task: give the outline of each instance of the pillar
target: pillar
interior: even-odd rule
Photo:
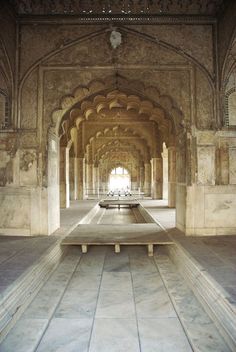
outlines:
[[[94,181],[93,179],[94,187],[94,196],[95,194],[98,198],[99,196],[99,170],[98,165],[95,164],[94,168],[93,169],[93,173]]]
[[[144,166],[140,166],[139,173],[140,175],[139,180],[139,184],[140,192],[143,192],[144,186],[144,175],[145,177],[144,172]]]
[[[69,176],[70,190],[70,200],[74,200],[77,199],[77,159],[74,157],[70,157],[69,162],[69,170],[70,178]]]
[[[92,194],[93,194],[94,190],[94,186],[93,181],[94,179],[93,174],[93,170],[94,166],[93,163],[88,162],[86,165],[87,169],[87,192],[88,196]]]
[[[85,159],[81,157],[77,157],[79,158],[76,158],[77,180],[77,199],[81,200],[84,199],[85,193]]]
[[[168,206],[171,207],[175,207],[176,205],[176,151],[175,147],[169,147],[168,150]]]
[[[70,196],[69,191],[70,193],[69,178],[69,148],[63,146],[63,147],[60,148],[60,207],[63,208],[68,208],[70,205]]]
[[[151,192],[151,166],[150,161],[149,163],[145,163],[144,166],[144,193],[148,196],[150,196]]]
[[[152,198],[155,199],[162,199],[163,195],[163,164],[162,157],[157,157],[159,158],[152,158],[151,164],[152,170]]]
[[[167,200],[168,198],[168,148],[167,150],[166,146],[163,146],[162,158],[163,162],[163,199]]]

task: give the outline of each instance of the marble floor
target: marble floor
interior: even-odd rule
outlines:
[[[189,254],[193,258],[201,265],[207,273],[211,275],[214,279],[231,297],[231,301],[236,305],[236,234],[232,233],[232,235],[222,236],[185,236],[181,231],[174,229],[175,225],[175,209],[170,209],[166,207],[166,201],[160,200],[143,200],[142,204],[151,214],[169,233],[174,241],[182,246]]]
[[[229,350],[214,324],[167,255],[163,246],[156,248],[153,258],[147,257],[146,247],[122,247],[121,253],[115,255],[113,247],[106,246],[100,247],[90,247],[87,254],[81,254],[79,247],[72,247],[13,328],[0,345],[0,352],[92,352],[130,352],[134,351],[141,352],[186,352],[190,351],[203,352],[228,352]],[[14,282],[15,276],[11,278],[11,273],[18,272],[28,262],[27,257],[33,258],[30,247],[35,248],[35,253],[43,246],[47,246],[59,236],[73,229],[81,218],[92,208],[96,201],[72,203],[72,208],[62,211],[62,226],[55,235],[48,238],[48,242],[42,237],[30,238],[1,238],[0,262],[0,271],[8,280],[7,284]],[[217,238],[183,238],[181,233],[172,233],[173,238],[186,248],[196,260],[202,261],[206,268],[234,297],[236,289],[235,278],[235,236],[227,236],[221,240]],[[171,230],[174,226],[175,210],[166,208],[165,202],[161,201],[144,200],[141,204],[166,228]],[[6,267],[8,260],[12,260],[12,265],[6,276]],[[114,221],[121,221],[121,212],[117,217],[112,216]],[[7,241],[13,241],[15,246],[8,246]],[[16,260],[20,255],[25,256],[23,260]],[[125,210],[124,215],[127,222],[128,216]],[[109,218],[100,218],[106,222]]]
[[[87,255],[81,254],[79,247],[71,247],[70,251],[51,276],[0,346],[0,352],[126,352],[167,352],[171,351],[182,352],[199,351],[227,352],[228,348],[217,332],[216,328],[172,264],[162,250],[158,250],[153,258],[147,257],[145,249],[141,247],[127,247],[117,256],[110,247],[91,247]]]

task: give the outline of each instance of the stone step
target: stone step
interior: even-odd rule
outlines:
[[[218,352],[229,352],[231,350],[221,335],[220,335],[215,323],[208,315],[190,287],[189,287],[184,278],[170,259],[168,255],[158,255],[156,254],[154,258],[161,276],[167,289],[172,302],[194,352],[207,352],[211,351]],[[168,248],[166,246],[164,250],[168,252]],[[167,246],[171,248],[173,246]]]
[[[202,267],[196,259],[192,257],[188,251],[177,242],[172,246],[168,246],[167,250],[169,256],[175,265],[187,281],[189,285],[193,290],[195,295],[202,304],[214,322],[229,347],[232,351],[236,351],[236,303],[225,289],[217,283],[213,277],[207,272],[206,268]]]
[[[66,250],[60,246],[61,239],[57,238],[55,241],[51,241],[46,250],[45,249],[44,239],[35,243],[38,247],[42,242],[42,251],[38,248],[32,248],[31,255],[35,250],[37,254],[34,258],[30,257],[29,248],[25,254],[26,265],[27,263],[27,254],[29,254],[30,259],[30,264],[25,266],[25,269],[20,271],[18,276],[17,275],[4,286],[0,285],[1,292],[0,297],[0,343],[13,326],[40,289],[60,262]],[[17,258],[18,260],[22,257],[17,257],[14,262],[5,262],[6,269],[6,278],[12,273],[16,273],[18,268],[17,265],[21,265],[20,261],[17,263]],[[1,265],[1,271],[4,272],[4,267]],[[23,253],[21,250],[21,256]]]

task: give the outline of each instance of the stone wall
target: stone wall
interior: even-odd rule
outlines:
[[[59,134],[66,148],[71,136],[71,128],[87,121],[87,132],[82,134],[83,144],[79,156],[82,165],[86,156],[85,150],[88,144],[95,149],[101,146],[94,138],[103,130],[99,126],[96,130],[96,121],[85,117],[88,110],[81,108],[99,100],[99,96],[107,100],[107,93],[116,90],[127,96],[135,96],[136,103],[140,105],[141,100],[146,102],[142,107],[146,114],[151,113],[146,106],[151,106],[155,114],[147,115],[159,129],[157,134],[153,134],[151,128],[133,121],[126,122],[128,128],[133,128],[136,134],[141,134],[147,143],[143,149],[134,144],[140,150],[141,158],[132,161],[133,180],[138,180],[138,168],[156,158],[152,163],[156,165],[161,152],[160,146],[165,141],[168,148],[172,147],[176,152],[176,192],[177,226],[189,234],[220,233],[224,231],[217,221],[213,227],[216,212],[214,207],[219,207],[219,196],[225,202],[229,193],[235,193],[234,134],[230,135],[217,132],[218,124],[217,118],[218,114],[217,68],[215,55],[216,39],[214,35],[216,27],[214,22],[165,23],[148,25],[126,24],[113,27],[108,23],[87,25],[70,22],[31,21],[23,20],[19,23],[19,52],[16,49],[13,38],[13,22],[8,18],[7,22],[9,27],[3,36],[11,59],[10,67],[16,67],[14,59],[17,52],[19,61],[18,114],[13,116],[20,129],[16,134],[1,133],[2,142],[0,147],[1,159],[0,169],[1,195],[4,207],[1,219],[0,228],[17,229],[26,234],[51,234],[59,225]],[[117,161],[105,158],[101,174],[107,180],[105,169],[111,167]],[[105,128],[119,125],[120,113],[108,116],[112,120]],[[125,98],[130,103],[123,109],[134,111],[135,102]],[[232,219],[224,226],[231,229],[236,228],[236,224]],[[19,219],[17,210],[22,208],[23,217]],[[230,203],[229,214],[231,213],[235,203]],[[14,192],[15,207],[11,203]],[[223,215],[227,213],[228,208],[224,208]],[[127,139],[136,137],[127,134]],[[106,139],[103,134],[103,145]]]

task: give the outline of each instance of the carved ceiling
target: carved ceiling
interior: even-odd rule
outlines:
[[[31,15],[91,15],[89,16],[98,15],[179,15],[205,15],[216,16],[219,12],[223,10],[226,1],[222,0],[155,0],[106,0],[49,0],[11,0],[18,14]]]

